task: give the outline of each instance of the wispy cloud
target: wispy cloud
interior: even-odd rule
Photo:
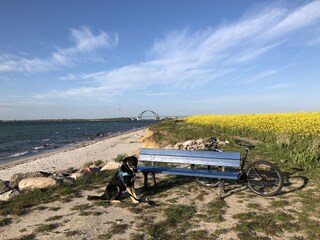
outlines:
[[[118,38],[117,34],[111,35],[101,31],[95,35],[90,28],[84,26],[77,29],[70,29],[70,37],[74,44],[73,47],[58,49],[50,54],[47,58],[39,58],[37,57],[29,58],[25,56],[17,55],[4,55],[0,56],[0,72],[23,72],[27,73],[51,71],[63,67],[71,67],[82,62],[91,61],[99,61],[103,60],[96,54],[98,50],[109,48],[116,46],[118,42]]]
[[[279,36],[280,35],[284,35],[288,33],[302,28],[308,26],[315,24],[320,21],[320,1],[316,0],[317,1],[312,1],[309,3],[294,10],[294,11],[290,12],[273,27],[268,30],[265,35],[265,36],[269,35],[271,37]]]
[[[277,83],[279,84],[275,84],[271,86],[270,85],[270,89],[275,90],[286,88],[293,86],[293,84],[291,83]]]
[[[268,70],[261,72],[246,80],[245,82],[250,83],[254,82],[261,79],[271,76],[277,73],[278,71],[279,70],[270,69],[272,70]]]
[[[265,8],[258,12],[247,14],[238,21],[215,28],[208,28],[194,32],[187,28],[179,31],[170,32],[162,39],[158,39],[148,51],[147,60],[138,63],[96,73],[77,75],[82,79],[89,79],[94,85],[89,87],[75,88],[54,93],[41,94],[41,98],[52,97],[90,96],[99,94],[111,96],[128,91],[136,91],[143,88],[167,86],[172,92],[195,87],[211,82],[218,82],[228,78],[247,83],[256,81],[276,74],[283,69],[283,65],[261,69],[249,78],[236,78],[233,74],[241,75],[245,67],[269,53],[278,47],[284,45],[290,38],[289,34],[320,22],[320,1],[312,1],[295,9],[289,9],[282,7]],[[75,77],[70,75],[69,79]]]

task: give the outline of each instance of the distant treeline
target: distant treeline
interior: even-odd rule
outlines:
[[[121,117],[117,118],[108,118],[90,119],[46,119],[28,120],[0,120],[0,122],[54,122],[71,121],[69,122],[80,121],[78,122],[83,121],[125,121],[136,120],[129,117]]]

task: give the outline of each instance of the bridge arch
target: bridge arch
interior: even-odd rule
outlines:
[[[138,115],[137,120],[141,120],[143,115],[147,112],[149,112],[153,114],[155,118],[155,120],[160,120],[160,116],[158,114],[151,110],[146,110],[144,111]]]

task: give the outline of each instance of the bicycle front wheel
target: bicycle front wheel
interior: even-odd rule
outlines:
[[[281,191],[284,182],[283,175],[279,168],[273,163],[267,161],[259,160],[251,163],[246,171],[247,179],[247,183],[250,190],[259,195],[266,196],[273,196],[277,194]]]

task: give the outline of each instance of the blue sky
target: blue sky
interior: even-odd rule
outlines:
[[[16,0],[0,0],[0,119],[97,118],[127,116],[136,116],[144,110],[150,109],[163,116],[178,115],[219,114],[309,111],[320,111],[320,1],[257,1],[253,0],[193,1],[189,0],[137,1],[95,1],[71,0],[67,1],[39,0],[20,1]]]

